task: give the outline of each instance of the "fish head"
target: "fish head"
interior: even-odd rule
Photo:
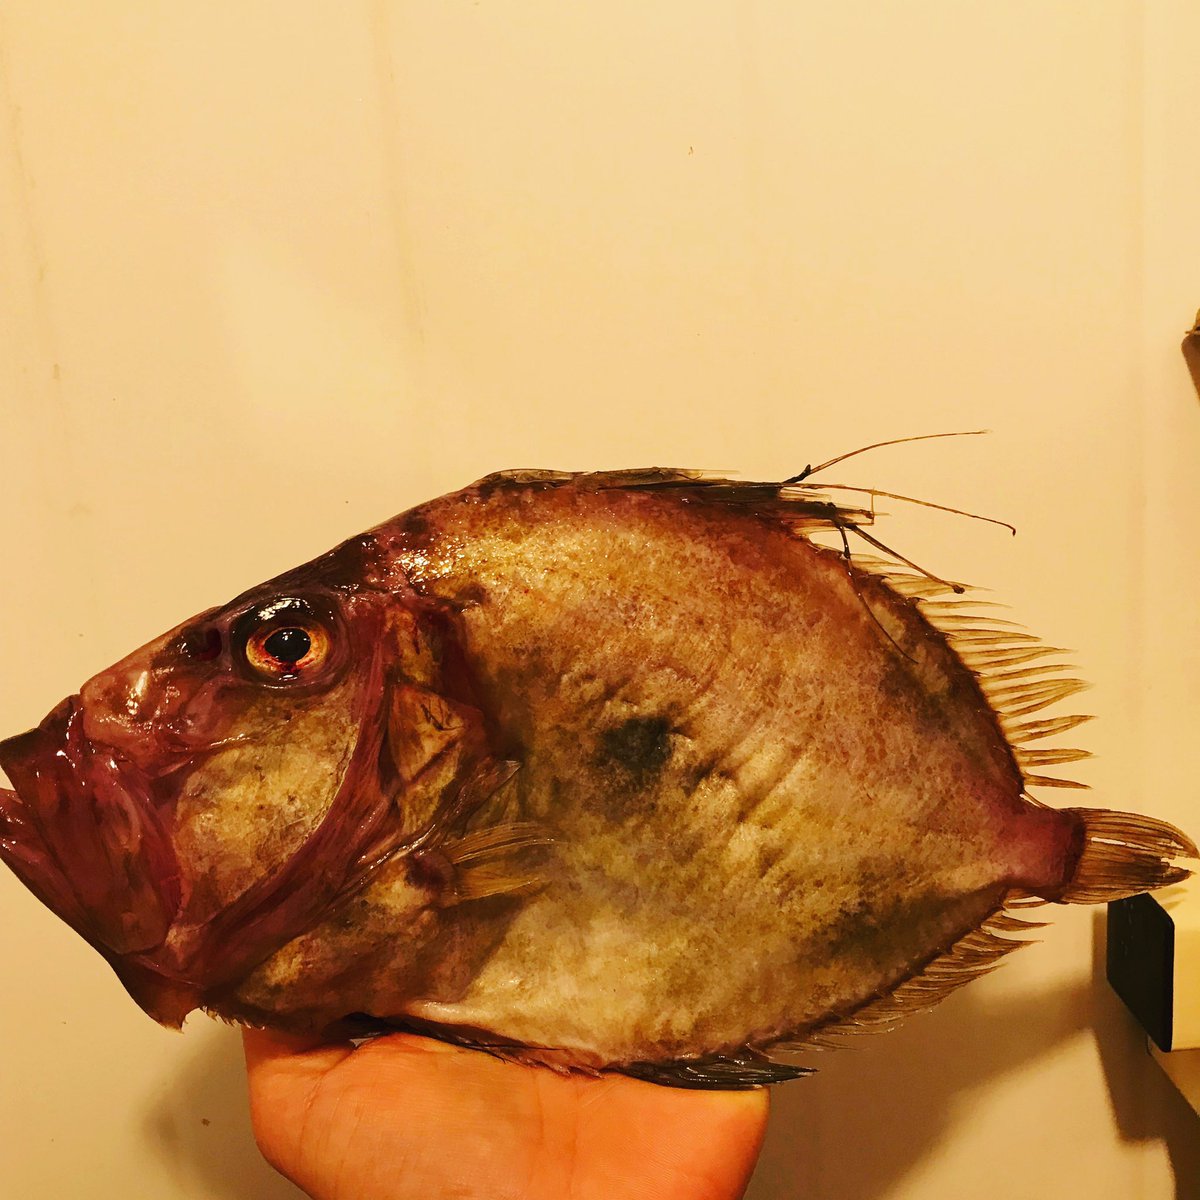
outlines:
[[[397,646],[413,646],[414,617],[388,588],[368,583],[362,546],[340,550],[185,622],[93,677],[29,731],[0,742],[0,764],[16,791],[0,790],[0,856],[35,894],[107,958],[138,1003],[163,1023],[178,1025],[191,1008],[206,1005],[353,887],[365,864],[395,849],[407,832],[394,817],[395,772],[386,753],[389,679],[400,669]]]

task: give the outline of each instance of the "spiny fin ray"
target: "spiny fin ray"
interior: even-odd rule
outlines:
[[[1073,667],[1058,656],[1067,652],[1045,645],[1010,622],[997,620],[988,609],[996,606],[977,604],[973,614],[960,607],[972,601],[931,603],[916,599],[917,606],[929,622],[944,634],[950,647],[973,676],[997,718],[1027,787],[1086,788],[1086,784],[1041,773],[1039,768],[1078,761],[1088,757],[1087,752],[1067,747],[1032,751],[1024,748],[1024,743],[1073,728],[1088,718],[1074,716],[1033,721],[1021,721],[1086,689],[1087,685],[1072,674]]]
[[[1001,713],[1001,723],[1010,742],[1018,745],[1069,731],[1094,718],[1092,714],[1073,714],[1062,716],[1021,722],[1015,721]]]
[[[1083,760],[1090,757],[1090,752],[1081,749],[1065,748],[1031,749],[1020,747],[1015,750],[1018,762],[1023,769],[1058,765]]]

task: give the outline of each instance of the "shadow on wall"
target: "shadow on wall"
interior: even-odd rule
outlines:
[[[188,1029],[197,1046],[181,1071],[170,1082],[170,1087],[152,1101],[145,1115],[146,1139],[179,1185],[180,1194],[214,1200],[302,1200],[305,1194],[277,1174],[258,1153],[251,1131],[240,1035],[235,1029],[215,1025],[209,1029]]]
[[[1117,1126],[1123,1141],[1163,1140],[1177,1181],[1174,1200],[1200,1200],[1200,1120],[1148,1053],[1145,1034],[1104,980],[1107,913],[1101,910],[1095,914],[1093,930],[1093,957],[1097,1012],[1096,1036]]]
[[[1080,986],[999,1003],[983,1001],[969,988],[955,995],[929,1020],[914,1019],[884,1037],[868,1037],[813,1062],[819,1067],[816,1077],[774,1091],[771,1131],[746,1200],[792,1195],[841,1200],[883,1200],[946,1134],[961,1096],[1044,1055],[1090,1023],[1090,987]]]

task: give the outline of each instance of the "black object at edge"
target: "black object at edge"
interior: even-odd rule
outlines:
[[[1171,1051],[1173,1035],[1173,984],[1175,929],[1171,917],[1150,895],[1142,894],[1109,903],[1106,957],[1106,974],[1110,985],[1162,1051]]]

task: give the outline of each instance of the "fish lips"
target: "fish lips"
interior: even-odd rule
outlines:
[[[0,764],[16,791],[0,790],[0,857],[33,893],[107,957],[146,953],[163,944],[180,906],[180,870],[171,842],[153,802],[147,781],[105,747],[93,744],[82,733],[82,708],[77,697],[71,697],[54,709],[36,728],[0,742]]]

